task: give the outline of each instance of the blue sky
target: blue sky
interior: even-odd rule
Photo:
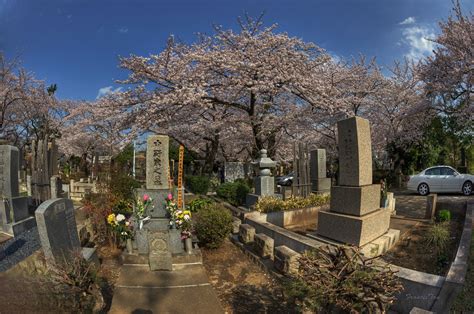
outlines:
[[[8,57],[19,56],[26,68],[48,84],[54,83],[58,85],[58,98],[66,98],[92,100],[99,95],[115,89],[120,86],[113,81],[127,77],[127,71],[118,68],[118,56],[126,56],[130,54],[143,55],[159,52],[164,46],[170,34],[186,42],[194,41],[196,32],[212,34],[212,24],[218,24],[228,28],[238,29],[236,18],[247,12],[253,17],[265,12],[264,22],[268,25],[275,23],[279,25],[278,30],[317,44],[336,56],[349,58],[360,53],[377,58],[379,64],[386,66],[392,64],[393,60],[407,56],[415,59],[429,53],[432,48],[431,43],[423,38],[434,36],[439,31],[437,22],[451,14],[451,2],[447,0],[334,0],[282,1],[252,0],[236,1],[224,0],[202,1],[86,0],[0,0],[0,48]],[[464,12],[473,11],[474,1],[461,0]]]

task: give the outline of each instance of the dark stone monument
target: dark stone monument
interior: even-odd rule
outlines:
[[[19,180],[18,176],[19,162],[19,151],[16,147],[8,145],[0,145],[0,229],[4,232],[13,236],[15,236],[35,226],[36,224],[34,217],[30,217],[28,211],[28,197],[23,197],[19,195]]]
[[[62,262],[66,261],[70,258],[73,251],[77,250],[81,250],[82,256],[89,260],[97,257],[92,253],[96,252],[94,248],[87,248],[81,249],[80,242],[78,235],[74,212],[74,207],[71,199],[53,199],[42,203],[35,212],[38,227],[38,231],[43,251],[47,261],[52,262]]]

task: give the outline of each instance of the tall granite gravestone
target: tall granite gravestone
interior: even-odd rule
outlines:
[[[148,137],[147,141],[146,164],[146,189],[136,189],[137,197],[142,198],[146,194],[151,197],[153,201],[146,214],[150,218],[143,223],[143,228],[136,231],[134,244],[137,249],[139,254],[148,254],[150,270],[172,270],[172,254],[184,253],[184,248],[179,230],[174,229],[170,229],[169,214],[166,210],[165,205],[166,198],[170,192],[169,179],[169,137],[164,135],[153,135]]]
[[[380,184],[372,184],[372,156],[369,121],[358,117],[354,117],[338,122],[339,168],[339,186],[332,186],[331,191],[330,211],[319,211],[317,233],[321,236],[345,243],[361,246],[366,244],[381,236],[388,231],[390,220],[390,209],[380,208]]]
[[[87,260],[94,258],[96,259],[95,248],[81,248],[75,219],[73,202],[69,199],[52,199],[42,203],[35,212],[41,244],[45,257],[48,262],[62,262],[66,261],[70,258],[73,251],[77,250],[81,250],[82,256]]]
[[[326,149],[318,149],[310,151],[310,175],[312,186],[312,192],[322,193],[329,192],[331,187],[331,179],[326,177]]]
[[[34,217],[30,217],[28,211],[28,197],[23,197],[19,195],[19,181],[18,177],[19,161],[19,151],[16,147],[8,145],[0,145],[0,228],[6,233],[15,236],[35,226],[36,225]]]
[[[246,203],[247,207],[253,206],[257,202],[260,197],[265,196],[270,196],[281,197],[281,195],[275,194],[275,186],[274,177],[272,176],[271,169],[275,168],[276,162],[267,157],[267,152],[264,148],[260,152],[260,158],[256,160],[253,164],[258,170],[258,176],[254,178],[255,192],[254,194],[247,194],[246,199]]]

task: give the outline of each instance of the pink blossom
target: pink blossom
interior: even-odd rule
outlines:
[[[174,199],[173,198],[172,194],[171,193],[169,194],[168,195],[167,199],[170,200]]]
[[[144,200],[145,202],[149,200],[150,199],[149,195],[145,194],[144,194],[143,198],[143,202]]]

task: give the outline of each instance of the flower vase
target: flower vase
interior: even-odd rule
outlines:
[[[190,237],[188,237],[184,239],[184,244],[186,253],[188,254],[192,254],[192,248],[193,250],[192,242],[192,238]]]
[[[127,253],[132,254],[133,252],[132,240],[130,239],[126,239],[126,245]]]

